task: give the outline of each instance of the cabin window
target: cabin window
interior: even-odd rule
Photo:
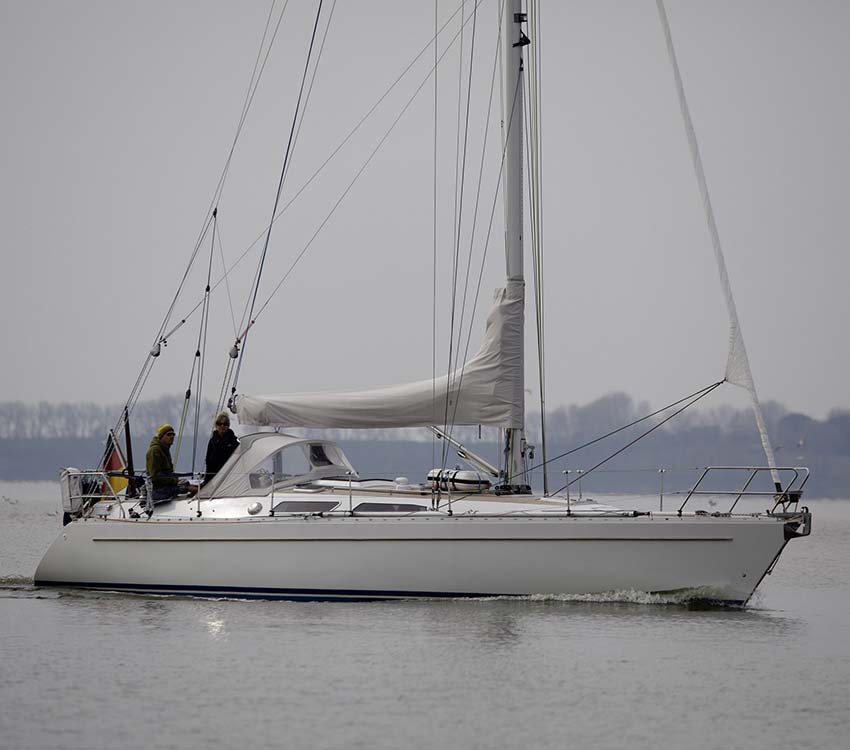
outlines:
[[[266,468],[261,468],[256,471],[249,474],[249,484],[252,489],[264,489],[272,487],[272,473]]]
[[[283,501],[274,506],[273,511],[284,513],[313,513],[326,512],[331,510],[338,505],[338,501],[289,501]]]
[[[309,449],[309,453],[310,461],[314,467],[329,466],[333,463],[328,457],[322,444],[310,444]]]
[[[304,450],[301,446],[291,447],[287,446],[268,457],[249,474],[250,486],[255,489],[268,488],[275,484],[293,477],[309,475],[313,468],[308,460]]]
[[[365,513],[378,512],[409,513],[418,512],[427,510],[426,506],[415,504],[396,504],[369,502],[364,502],[353,508],[354,512],[361,512]]]

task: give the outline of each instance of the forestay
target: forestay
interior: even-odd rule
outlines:
[[[524,415],[523,386],[523,366],[524,285],[521,281],[508,281],[507,288],[496,289],[494,304],[488,316],[482,345],[476,355],[455,371],[439,378],[357,392],[322,392],[257,396],[241,395],[235,400],[239,423],[262,426],[332,428],[376,428],[422,426],[437,424],[479,424],[510,428],[522,428]]]

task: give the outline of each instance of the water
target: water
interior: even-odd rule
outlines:
[[[46,483],[0,483],[0,748],[446,748],[584,747],[613,748],[845,748],[850,727],[850,501],[811,501],[815,517],[813,536],[790,545],[748,609],[699,609],[632,594],[576,600],[549,598],[447,602],[330,603],[241,602],[36,590],[30,582],[38,559],[60,529],[57,485]]]

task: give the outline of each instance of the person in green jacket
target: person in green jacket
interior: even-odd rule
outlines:
[[[151,481],[153,489],[153,503],[162,502],[174,498],[181,489],[179,480],[174,471],[170,450],[175,438],[174,428],[169,424],[163,424],[157,430],[150,443],[146,456],[146,466],[147,474]]]

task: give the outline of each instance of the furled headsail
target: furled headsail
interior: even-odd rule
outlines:
[[[725,377],[726,382],[742,387],[749,392],[756,422],[765,454],[777,491],[781,489],[780,478],[747,354],[713,210],[699,148],[673,43],[669,22],[663,0],[655,0],[666,43],[681,113],[704,210],[729,318],[729,345]]]
[[[524,413],[523,366],[524,284],[520,281],[509,281],[507,287],[496,290],[493,306],[488,316],[482,344],[478,352],[464,366],[440,378],[356,392],[320,392],[255,396],[241,395],[235,400],[239,423],[261,426],[330,428],[382,428],[423,426],[446,423],[491,425],[506,428],[522,428]]]

